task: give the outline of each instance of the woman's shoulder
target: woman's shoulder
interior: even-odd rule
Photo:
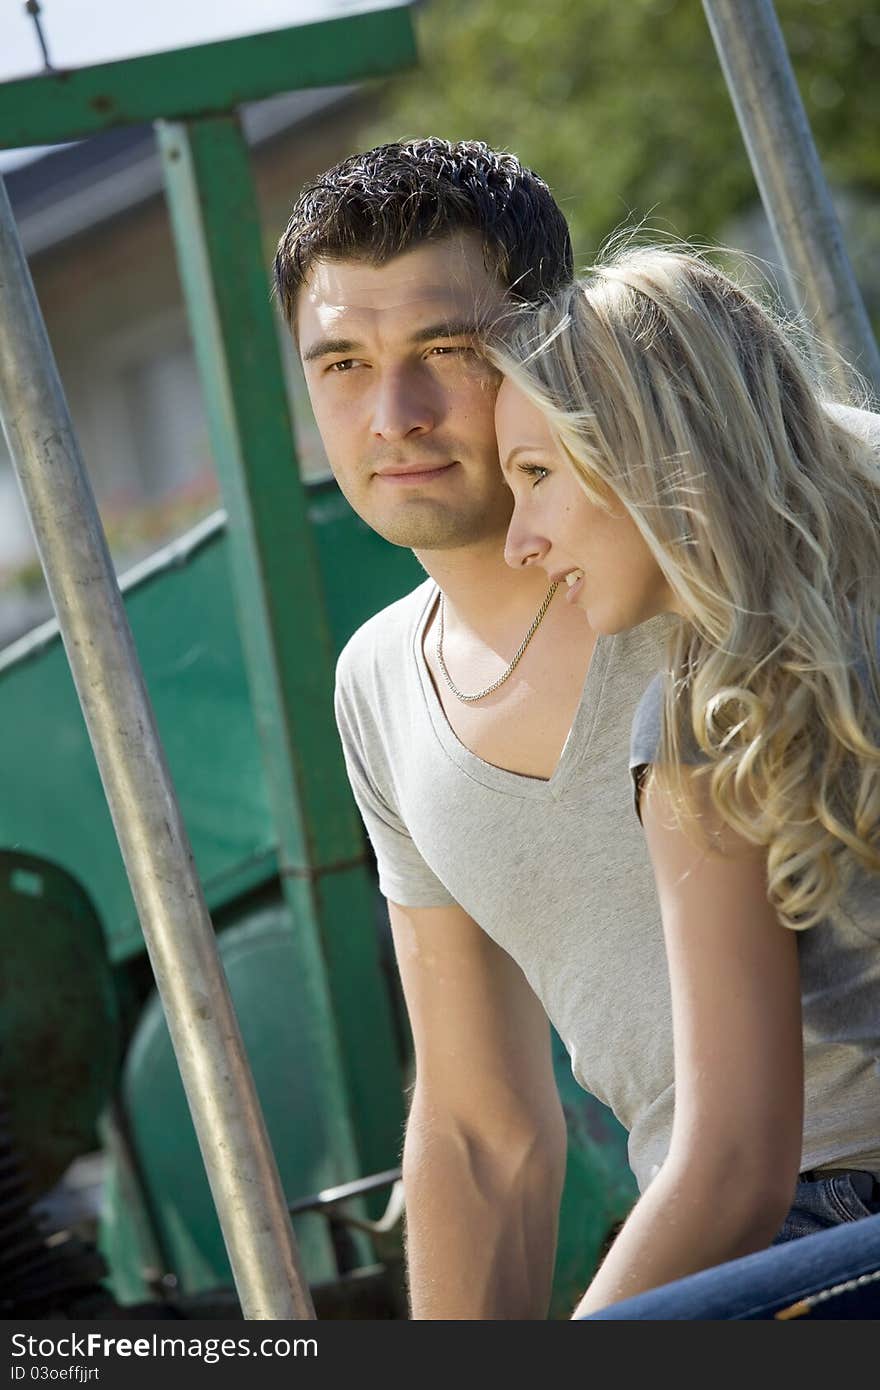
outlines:
[[[636,706],[631,726],[629,767],[633,769],[654,763],[659,755],[662,736],[662,726],[666,679],[663,672],[657,672],[644,690]]]
[[[647,770],[662,760],[664,713],[666,704],[667,674],[660,670],[651,679],[645,688],[636,706],[631,727],[629,765],[633,784],[635,809],[641,820],[640,797]],[[680,706],[678,710],[678,763],[683,766],[696,766],[709,762],[708,756],[699,746],[694,736],[690,719]]]
[[[668,676],[661,670],[652,677],[638,701],[632,721],[630,743],[630,768],[653,764],[660,758]],[[685,709],[680,704],[677,708],[678,720],[678,757],[681,764],[695,765],[708,761],[707,755],[699,748],[693,733],[690,719]]]

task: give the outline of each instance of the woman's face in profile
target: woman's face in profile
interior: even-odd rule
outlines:
[[[500,461],[504,477],[513,494],[514,508],[505,545],[505,561],[514,568],[537,564],[555,581],[567,584],[566,600],[579,606],[596,632],[610,634],[634,627],[661,612],[674,610],[674,596],[632,517],[609,490],[607,508],[593,502],[580,483],[572,465],[558,447],[542,412],[507,378],[499,389],[495,416]]]

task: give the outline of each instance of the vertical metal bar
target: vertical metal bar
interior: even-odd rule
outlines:
[[[880,400],[880,355],[845,246],[773,5],[772,0],[702,0],[762,198],[796,303],[802,303],[820,338],[833,349],[828,365],[829,374],[846,391],[851,385],[845,366],[833,356],[839,354],[871,382]]]
[[[251,1320],[315,1317],[281,1187],[184,826],[177,803],[104,536],[4,186],[0,178],[0,413],[26,504],[149,951],[245,1317]]]
[[[362,835],[349,790],[332,713],[333,655],[320,578],[298,465],[248,150],[235,114],[157,125],[173,231],[206,402],[213,449],[229,518],[229,535],[239,623],[278,837],[284,892],[293,916],[294,940],[312,1004],[305,1024],[340,1182],[396,1162],[403,1117],[402,1083],[374,925],[374,894],[364,860]]]

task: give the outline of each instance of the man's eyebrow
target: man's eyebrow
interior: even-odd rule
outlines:
[[[474,337],[478,336],[480,330],[473,319],[462,319],[450,320],[446,319],[423,327],[411,335],[410,341],[417,344],[444,338]]]
[[[411,335],[410,340],[414,345],[436,340],[478,336],[479,330],[475,322],[469,319],[439,321],[419,329]],[[351,339],[335,338],[319,338],[302,353],[302,363],[307,363],[329,355],[339,355],[354,354],[365,351],[363,345]]]
[[[327,355],[350,354],[362,350],[362,345],[348,339],[320,338],[302,353],[302,362],[309,362]]]

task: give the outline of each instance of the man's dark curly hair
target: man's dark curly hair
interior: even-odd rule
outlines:
[[[450,142],[436,137],[383,145],[341,161],[302,191],[279,243],[275,260],[275,285],[288,323],[294,318],[297,293],[317,260],[360,260],[379,266],[420,243],[474,230],[481,237],[486,267],[497,275],[518,301],[537,301],[573,277],[572,251],[567,224],[546,183],[511,154],[494,150],[481,141]]]

